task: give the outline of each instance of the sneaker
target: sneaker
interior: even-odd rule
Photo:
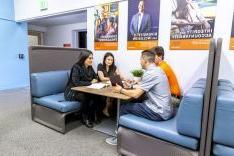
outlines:
[[[117,144],[117,137],[111,137],[106,139],[106,143],[112,145],[116,146]]]

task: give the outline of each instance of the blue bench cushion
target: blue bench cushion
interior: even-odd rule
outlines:
[[[153,121],[143,118],[134,115],[128,114],[120,117],[119,124],[127,128],[135,130],[140,132],[169,142],[176,144],[195,150],[197,150],[198,146],[198,140],[185,136],[181,135],[177,132],[176,125],[176,118],[171,119],[167,121]]]
[[[213,154],[216,156],[234,156],[234,148],[232,148],[227,146],[216,144],[213,146]]]
[[[234,86],[230,80],[222,79],[220,79],[218,83],[219,86],[228,86],[232,88],[232,90],[234,90]]]
[[[202,78],[198,79],[195,83],[199,83],[204,84],[206,83],[206,78]]]
[[[222,86],[218,86],[218,90],[232,91],[233,91],[233,89],[231,85],[220,85]]]
[[[68,79],[68,72],[67,70],[65,71],[55,71],[36,73],[32,73],[31,76],[31,90],[32,96],[36,97],[40,97],[47,96],[53,94],[64,92]]]
[[[214,132],[213,139],[215,143],[221,144],[229,146],[234,147],[234,91],[220,90],[218,90],[216,106],[215,118],[214,125]]]
[[[229,80],[223,79],[219,79],[218,82],[219,87],[220,86],[225,85],[232,85],[231,81]]]
[[[80,104],[79,102],[75,101],[65,101],[64,97],[64,93],[59,93],[61,94],[52,95],[39,98],[33,98],[34,102],[35,103],[49,108],[54,109],[60,112],[64,112],[62,113],[78,110],[76,111],[80,110],[81,105]]]
[[[191,137],[200,138],[201,129],[202,111],[203,106],[204,88],[197,87],[193,88],[193,86],[184,96],[180,104],[180,106],[177,115],[177,130],[180,134],[189,136]]]
[[[205,89],[205,83],[197,83],[193,84],[192,88],[201,88]]]

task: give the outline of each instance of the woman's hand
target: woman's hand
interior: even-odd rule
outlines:
[[[96,79],[94,79],[90,82],[93,84],[98,82],[98,80]]]

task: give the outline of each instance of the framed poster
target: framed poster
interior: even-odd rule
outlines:
[[[114,3],[105,4],[98,6],[96,6],[94,16],[95,16],[94,29],[94,49],[97,50],[118,50],[118,15],[119,13],[118,2],[116,2]]]
[[[231,35],[230,46],[230,50],[234,50],[234,12],[233,15],[232,26]]]
[[[129,0],[128,3],[128,36],[127,49],[130,50],[143,50],[151,48],[155,46],[157,46],[158,42],[159,19],[160,7],[160,0]]]
[[[213,36],[214,26],[215,20],[215,16],[217,0],[171,0],[172,8],[171,22],[170,45],[170,49],[173,50],[205,50],[209,49],[209,41]]]

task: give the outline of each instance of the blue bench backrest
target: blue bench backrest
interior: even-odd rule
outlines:
[[[204,101],[205,83],[205,79],[200,79],[194,84],[184,96],[180,104],[180,106],[177,115],[177,130],[180,134],[196,138],[200,138],[201,131],[202,113],[203,105]]]
[[[231,83],[226,81],[224,84],[224,82],[218,83],[222,86],[219,86],[217,95],[216,108],[215,116],[214,129],[213,139],[215,143],[222,144],[228,146],[234,147],[234,91],[231,86],[233,86],[229,84]]]
[[[68,74],[69,71],[65,70],[67,71],[53,71],[37,73],[32,73],[31,76],[31,90],[32,96],[37,97],[41,97],[50,95],[64,92],[69,77]]]

